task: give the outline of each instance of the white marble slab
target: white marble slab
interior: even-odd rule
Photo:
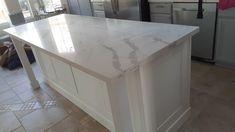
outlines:
[[[198,0],[147,0],[150,2],[198,2]],[[202,0],[205,2],[210,2],[217,3],[220,1],[218,0]]]
[[[87,70],[109,79],[116,77],[128,70],[136,66],[156,53],[176,43],[177,40],[193,35],[199,31],[198,27],[185,26],[142,22],[122,20],[91,17],[72,15],[64,15],[66,14],[56,16],[46,19],[11,28],[4,30],[7,33],[28,43],[33,47],[38,48],[58,57]]]

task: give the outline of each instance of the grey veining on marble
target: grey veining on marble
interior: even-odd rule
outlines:
[[[61,14],[57,16],[11,28],[4,30],[7,33],[29,44],[35,48],[46,51],[67,61],[77,65],[101,76],[107,78],[113,78],[118,76],[127,70],[139,64],[146,59],[148,59],[152,55],[175,43],[179,40],[193,35],[199,31],[198,27],[152,23],[122,20],[91,17]]]

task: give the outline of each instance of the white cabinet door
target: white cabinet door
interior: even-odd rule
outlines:
[[[108,95],[107,87],[105,82],[100,80],[81,71],[77,69],[73,68],[73,71],[77,88],[78,90],[78,96],[79,100],[80,100],[94,111],[95,111],[104,116],[110,120],[112,119],[111,110],[111,108]]]
[[[67,92],[70,94],[74,95],[72,96],[77,96],[77,91],[76,86],[74,80],[72,71],[71,66],[59,60],[53,58],[52,60],[54,67],[57,79],[57,83]]]
[[[54,81],[56,80],[56,77],[54,69],[52,62],[52,60],[50,56],[42,52],[36,51],[37,57],[43,73],[44,73],[45,76]]]
[[[222,64],[223,65],[235,67],[235,43],[234,45],[235,39],[234,35],[235,33],[235,17],[233,18],[219,18],[218,23],[217,35],[216,50],[216,63]]]
[[[103,11],[94,11],[94,16],[97,17],[105,18],[105,12]]]
[[[68,4],[70,9],[70,13],[73,14],[81,15],[81,12],[80,7],[78,1],[79,0],[68,0]]]
[[[80,7],[81,11],[81,15],[90,16],[92,16],[92,13],[91,4],[89,0],[78,0]]]

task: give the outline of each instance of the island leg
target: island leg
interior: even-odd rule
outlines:
[[[15,38],[13,37],[11,37],[12,40],[18,55],[25,71],[28,77],[28,78],[30,81],[32,88],[35,89],[39,88],[40,86],[34,74],[30,64],[28,58],[24,49],[24,43],[23,43]]]

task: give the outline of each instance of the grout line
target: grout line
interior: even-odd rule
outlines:
[[[48,128],[45,129],[44,132],[48,131],[49,129],[60,123],[69,117],[70,115],[69,114],[62,119],[54,124]]]

